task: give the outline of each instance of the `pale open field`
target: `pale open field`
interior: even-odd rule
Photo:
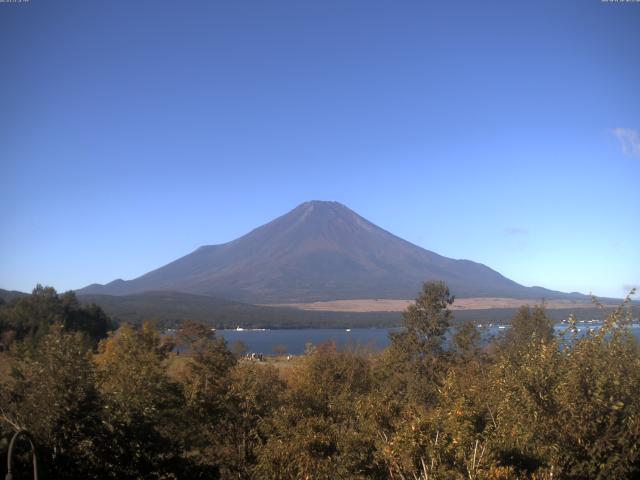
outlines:
[[[354,299],[350,300],[341,300],[304,303],[280,304],[270,306],[297,308],[305,310],[351,312],[390,312],[403,311],[414,300],[394,299]],[[542,302],[538,299],[481,298],[480,298],[463,298],[455,300],[451,310],[477,310],[501,308],[517,308],[523,305],[538,305]],[[592,308],[593,304],[589,301],[557,300],[544,302],[547,309],[569,308]]]

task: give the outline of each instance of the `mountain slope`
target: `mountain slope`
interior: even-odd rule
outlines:
[[[380,228],[339,203],[314,201],[302,204],[290,212],[229,243],[202,247],[183,257],[133,280],[117,280],[106,285],[93,284],[77,292],[83,294],[128,295],[147,291],[168,290],[219,297],[253,303],[279,303],[364,298],[414,298],[425,280],[444,280],[457,296],[466,297],[565,298],[569,295],[537,287],[525,288],[484,265],[467,260],[454,260],[416,246]]]

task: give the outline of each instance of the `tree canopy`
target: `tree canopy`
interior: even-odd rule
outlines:
[[[27,339],[36,340],[45,335],[53,324],[60,324],[67,331],[78,331],[86,333],[89,339],[95,344],[107,335],[115,326],[114,322],[108,317],[100,307],[94,304],[84,305],[80,304],[74,292],[70,291],[59,295],[54,288],[37,285],[30,295],[15,298],[8,303],[0,305],[0,334],[1,348],[7,348],[11,341]]]
[[[1,306],[4,331],[15,335],[0,353],[0,454],[5,455],[8,437],[18,429],[28,429],[37,443],[44,478],[179,479],[399,479],[634,479],[640,475],[640,350],[629,328],[632,315],[629,300],[604,320],[601,329],[579,333],[574,323],[557,336],[543,307],[522,307],[507,334],[486,346],[474,324],[453,324],[452,297],[445,284],[428,282],[404,315],[406,329],[392,336],[390,347],[380,352],[337,348],[334,343],[308,346],[306,353],[289,361],[277,356],[266,362],[251,361],[231,352],[225,341],[205,325],[186,321],[173,337],[162,334],[151,321],[139,326],[124,325],[106,334],[108,322],[98,309],[79,305],[72,294],[59,295],[52,289],[37,287],[32,297]],[[26,459],[18,455],[16,468],[24,467]]]

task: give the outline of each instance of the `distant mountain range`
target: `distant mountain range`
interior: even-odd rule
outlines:
[[[147,292],[169,291],[208,296],[255,304],[275,304],[354,299],[412,299],[417,295],[423,282],[430,280],[444,280],[457,297],[494,297],[532,299],[586,299],[585,295],[563,293],[539,287],[524,287],[486,266],[472,261],[451,259],[419,247],[384,230],[337,202],[311,201],[300,205],[288,213],[229,243],[201,247],[189,254],[137,278],[127,281],[119,279],[105,285],[93,284],[76,291],[80,295],[132,295]]]

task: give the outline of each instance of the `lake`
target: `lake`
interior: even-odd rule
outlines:
[[[283,346],[287,353],[296,355],[304,353],[306,344],[310,343],[316,345],[329,341],[335,341],[338,347],[366,347],[376,350],[385,348],[389,343],[389,332],[400,331],[400,328],[383,329],[377,328],[348,329],[291,329],[269,330],[217,330],[217,334],[224,337],[230,348],[237,339],[245,343],[249,352],[261,353],[267,355],[273,355],[276,347]],[[483,337],[487,340],[502,334],[507,331],[508,327],[494,325],[482,328]],[[580,323],[578,326],[580,335],[586,334],[589,328],[599,329],[601,323]],[[635,337],[640,341],[640,325],[634,323],[631,328]],[[567,324],[555,324],[556,333],[567,329]]]
[[[389,342],[388,335],[390,331],[399,331],[401,328],[389,329],[372,328],[364,329],[355,328],[350,330],[340,329],[289,329],[267,330],[217,330],[216,333],[224,337],[230,348],[235,341],[239,340],[245,343],[249,352],[261,353],[267,355],[273,355],[277,346],[285,346],[287,353],[296,355],[304,353],[306,344],[310,343],[317,345],[329,341],[335,341],[339,347],[350,346],[365,346],[377,350],[385,348]]]

